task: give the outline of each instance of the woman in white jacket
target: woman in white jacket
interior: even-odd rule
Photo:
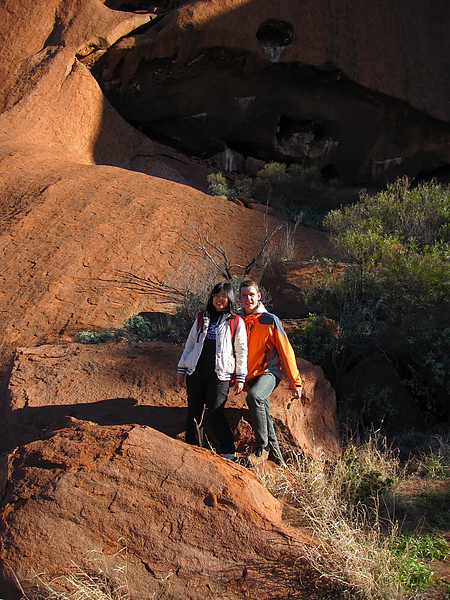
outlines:
[[[215,285],[208,300],[205,311],[200,312],[192,326],[181,357],[178,363],[177,382],[179,386],[186,384],[188,400],[188,411],[185,442],[195,445],[202,445],[203,431],[203,416],[205,415],[220,446],[221,456],[235,460],[235,451],[234,436],[224,412],[229,389],[232,383],[236,395],[242,391],[247,373],[247,336],[243,319],[234,313],[235,300],[231,285],[227,282],[222,282]]]

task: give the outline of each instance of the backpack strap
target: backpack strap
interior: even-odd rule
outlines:
[[[231,339],[234,340],[238,323],[238,319],[242,318],[238,315],[234,314],[230,317],[229,321],[229,325],[230,329]]]
[[[198,313],[197,318],[197,331],[200,332],[203,328],[204,319],[204,315],[203,311],[202,311]]]
[[[201,334],[203,330],[204,320],[204,312],[202,311],[197,314],[197,320],[196,318],[197,326],[197,343],[199,342],[200,338],[200,334]]]

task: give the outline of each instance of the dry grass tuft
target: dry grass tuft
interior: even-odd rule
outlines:
[[[262,481],[272,492],[300,510],[311,533],[313,544],[305,547],[305,556],[321,575],[336,583],[343,589],[351,592],[352,596],[367,600],[402,600],[409,595],[396,574],[396,557],[393,551],[397,534],[397,526],[380,517],[380,508],[385,493],[399,481],[401,470],[398,457],[383,444],[378,436],[373,436],[365,443],[358,447],[349,445],[340,461],[333,465],[329,465],[319,460],[312,460],[293,454],[286,468],[280,468],[275,472],[260,474]]]
[[[19,584],[23,594],[21,600],[130,600],[127,581],[127,573],[126,548],[122,547],[114,556],[116,564],[114,568],[107,565],[101,551],[91,551],[87,560],[87,568],[83,568],[72,561],[71,566],[65,574],[56,577],[50,578],[43,574],[38,574],[26,581]]]

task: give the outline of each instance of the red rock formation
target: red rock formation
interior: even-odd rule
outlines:
[[[70,419],[63,428],[50,433],[48,438],[17,449],[3,461],[0,495],[0,589],[5,600],[18,600],[21,596],[16,580],[27,590],[37,583],[36,574],[46,581],[76,568],[89,573],[102,571],[117,586],[127,584],[131,600],[149,600],[155,597],[171,600],[186,598],[199,600],[223,598],[265,600],[274,597],[274,588],[285,597],[293,591],[297,599],[310,598],[311,585],[323,587],[302,559],[302,546],[309,541],[297,531],[284,526],[281,521],[282,506],[248,470],[201,449],[173,440],[146,426],[102,426]]]
[[[42,437],[44,430],[67,416],[93,421],[103,425],[132,424],[147,425],[173,437],[184,439],[186,397],[185,390],[175,387],[176,367],[181,351],[179,346],[160,343],[130,344],[104,344],[89,346],[78,344],[51,346],[18,350],[8,380],[0,397],[0,453]],[[332,460],[340,455],[341,448],[335,394],[320,368],[298,358],[299,368],[304,380],[304,399],[287,408],[290,397],[287,382],[283,381],[271,396],[273,414],[282,446],[286,449],[301,450],[310,457]],[[251,449],[254,443],[244,394],[236,396],[230,392],[227,411],[241,450]]]
[[[2,315],[1,364],[3,369],[17,346],[35,345],[71,337],[78,329],[119,326],[132,312],[161,310],[160,296],[129,282],[130,278],[158,280],[177,285],[196,271],[201,279],[206,264],[189,254],[183,238],[194,236],[192,224],[223,246],[232,262],[246,263],[256,255],[266,234],[279,223],[261,213],[202,193],[184,184],[205,185],[207,171],[197,163],[153,142],[123,121],[105,99],[90,71],[77,59],[95,47],[107,48],[133,28],[150,20],[152,15],[115,12],[95,0],[24,1],[19,4],[7,0],[0,5],[3,53],[0,58],[1,83],[0,146],[0,244],[2,260],[0,294],[0,311]],[[309,231],[302,231],[304,259],[313,254],[308,245]],[[148,174],[129,171],[132,165]]]

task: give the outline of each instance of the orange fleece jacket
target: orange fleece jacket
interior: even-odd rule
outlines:
[[[257,311],[249,315],[245,314],[243,310],[238,311],[244,320],[248,338],[248,373],[246,379],[248,381],[268,371],[281,378],[282,366],[288,378],[291,389],[302,387],[302,380],[297,366],[294,352],[280,320],[276,315],[266,312],[262,303]]]

